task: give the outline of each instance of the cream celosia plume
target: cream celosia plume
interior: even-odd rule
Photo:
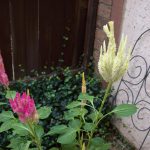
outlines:
[[[106,82],[112,82],[112,83],[116,81],[121,78],[124,74],[128,67],[129,62],[130,58],[131,51],[126,52],[126,49],[127,37],[122,36],[119,46],[118,50],[117,50],[115,41],[114,32],[114,22],[112,21],[111,20],[108,24],[103,27],[103,29],[106,34],[108,38],[108,45],[107,47],[105,42],[104,40],[103,44],[100,49],[100,55],[98,64],[98,68],[101,75]],[[109,28],[108,26],[109,24]]]

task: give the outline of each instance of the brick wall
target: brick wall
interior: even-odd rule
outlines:
[[[99,2],[97,16],[96,28],[95,35],[94,50],[93,55],[95,63],[95,69],[96,73],[98,73],[97,64],[99,57],[99,51],[100,47],[102,44],[102,43],[106,38],[106,36],[102,29],[105,24],[109,21],[111,20],[111,15],[112,5],[112,1],[114,0],[99,0]]]
[[[115,30],[115,34],[116,42],[118,45],[120,34],[120,29],[122,21],[122,17],[124,10],[124,6],[125,0],[99,0],[97,15],[96,30],[95,35],[94,50],[93,54],[95,62],[95,70],[97,74],[98,72],[97,65],[99,57],[99,52],[100,46],[101,46],[103,41],[106,40],[106,36],[102,29],[104,25],[108,23],[108,21],[113,20],[114,22]]]

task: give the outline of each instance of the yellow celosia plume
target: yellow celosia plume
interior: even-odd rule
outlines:
[[[104,40],[103,44],[100,49],[100,55],[98,64],[98,68],[101,75],[106,82],[110,82],[112,83],[116,81],[121,78],[124,74],[128,67],[129,62],[131,53],[131,51],[126,52],[126,49],[127,37],[122,36],[119,46],[118,50],[117,50],[115,41],[114,32],[114,22],[112,21],[111,20],[108,24],[103,27],[103,29],[106,34],[108,38],[108,44],[107,48]],[[109,24],[109,28],[108,26]]]
[[[84,71],[82,74],[82,93],[85,94],[86,92],[86,82],[84,74]]]

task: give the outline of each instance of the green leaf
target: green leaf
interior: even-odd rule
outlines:
[[[45,107],[42,107],[37,110],[39,115],[39,119],[46,119],[48,116],[49,118],[49,116],[51,112],[51,107],[43,106]]]
[[[59,150],[59,148],[54,147],[49,150]]]
[[[80,130],[81,125],[81,121],[78,119],[74,119],[73,121],[72,119],[69,123],[69,127],[70,127],[77,131]]]
[[[44,131],[44,130],[42,126],[38,125],[35,126],[35,131],[38,137],[41,139],[42,135],[43,137]]]
[[[29,133],[26,129],[25,131],[24,128],[16,128],[18,127],[14,128],[14,124],[13,126],[14,130],[13,129],[13,133],[18,135],[21,136],[25,136],[29,135]]]
[[[68,132],[66,132],[62,135],[59,136],[57,140],[58,143],[65,144],[70,144],[74,142],[76,138],[76,131],[74,129],[70,128],[68,128],[67,131]]]
[[[94,96],[91,96],[86,93],[85,94],[81,93],[80,94],[78,97],[78,100],[86,100],[93,104]]]
[[[64,133],[68,127],[65,125],[56,125],[58,126],[53,126],[50,130],[46,135],[49,135],[60,134]]]
[[[75,144],[73,143],[74,144],[61,145],[62,149],[63,150],[78,150],[80,149],[76,146],[76,142]]]
[[[82,103],[78,101],[74,101],[68,105],[67,106],[68,110],[69,109],[76,107],[81,106]]]
[[[80,110],[80,115],[81,115],[83,119],[85,115],[86,114],[88,113],[87,109],[83,108]]]
[[[6,105],[8,103],[0,102],[0,107],[2,105]]]
[[[102,118],[103,116],[103,114],[98,112],[99,111],[92,111],[94,112],[90,112],[92,113],[87,116],[94,122],[98,119],[96,118]]]
[[[30,145],[32,142],[31,141],[27,141],[27,143],[23,145],[25,145],[23,148],[23,150],[28,150]]]
[[[13,127],[15,131],[17,130],[21,130],[19,131],[24,132],[22,131],[26,132],[31,133],[30,129],[25,125],[21,123],[16,123],[12,125],[14,126]]]
[[[10,144],[6,147],[11,148],[14,150],[29,150],[29,147],[31,143],[31,141],[29,141],[20,137],[14,137],[10,140]]]
[[[8,130],[12,128],[14,123],[16,123],[16,120],[12,119],[10,120],[8,120],[3,123],[2,124],[0,127],[0,133]]]
[[[135,112],[136,114],[137,109],[136,105],[130,104],[122,104],[120,105],[115,108],[113,108],[115,109],[111,111],[117,115],[117,116],[122,117],[127,117],[133,115]]]
[[[75,118],[76,117],[81,115],[81,108],[74,108],[72,109],[71,109],[66,112],[65,111],[64,118],[66,120],[71,120]]]
[[[4,122],[11,119],[15,119],[15,118],[12,112],[10,111],[2,111],[4,112],[0,113],[0,122]]]
[[[109,150],[111,145],[110,143],[106,143],[103,139],[99,137],[96,137],[91,140],[91,141],[89,150]]]
[[[83,128],[85,129],[83,130],[89,131],[93,131],[95,127],[95,124],[93,123],[88,123],[86,122]]]
[[[16,95],[16,91],[7,90],[6,92],[6,96],[4,96],[8,99],[14,99]]]
[[[65,113],[64,118],[66,120],[72,120],[76,117],[80,116],[84,117],[84,116],[88,111],[84,108],[73,108],[69,110]]]
[[[18,149],[21,148],[23,142],[24,143],[23,139],[20,137],[15,137],[11,139],[10,142],[10,144],[6,147],[11,148],[16,150],[20,150]]]

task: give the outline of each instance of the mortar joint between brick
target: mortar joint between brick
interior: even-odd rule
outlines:
[[[99,2],[99,4],[103,4],[107,6],[112,6],[112,2],[111,4],[108,4],[103,2]]]

